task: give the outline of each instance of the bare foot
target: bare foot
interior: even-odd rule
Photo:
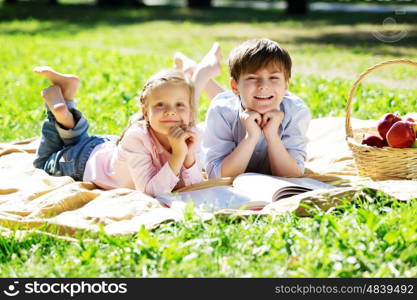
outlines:
[[[189,76],[192,77],[193,74],[196,67],[197,67],[197,63],[193,60],[182,53],[177,51],[174,55],[174,64],[175,68],[182,71]]]
[[[65,100],[74,100],[75,95],[79,85],[79,79],[77,76],[70,74],[65,74],[59,73],[47,66],[42,66],[40,67],[35,67],[34,70],[35,73],[42,75],[49,79],[52,84],[60,86],[63,96]]]
[[[220,45],[218,42],[214,42],[216,43],[213,43],[212,47],[202,60],[200,62],[197,66],[197,68],[205,71],[210,78],[216,77],[216,76],[220,75],[221,71],[221,52]]]
[[[47,105],[55,117],[58,123],[59,123],[65,127],[70,129],[75,126],[75,122],[72,113],[68,109],[65,102],[61,89],[58,85],[54,85],[42,90],[41,94]]]

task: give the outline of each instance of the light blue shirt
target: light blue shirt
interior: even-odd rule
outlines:
[[[233,92],[229,91],[217,95],[212,101],[207,112],[202,148],[204,157],[205,167],[210,179],[221,177],[221,165],[223,161],[237,146],[246,135],[246,130],[239,118],[244,109],[239,98]],[[279,135],[287,151],[296,162],[302,173],[304,172],[304,164],[306,157],[306,146],[308,141],[306,134],[311,117],[310,110],[301,99],[287,91],[278,109],[284,112],[285,116],[279,127]],[[263,133],[254,150],[245,172],[253,172],[265,174],[271,174],[271,171],[267,149],[267,143]]]

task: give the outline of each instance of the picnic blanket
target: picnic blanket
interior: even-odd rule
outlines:
[[[94,235],[101,231],[111,235],[135,233],[142,225],[149,229],[154,229],[164,222],[171,221],[181,221],[184,217],[184,206],[178,205],[173,208],[166,208],[155,199],[141,192],[124,188],[105,191],[97,188],[94,184],[86,182],[77,182],[67,176],[59,177],[50,176],[43,171],[33,168],[32,164],[39,139],[35,138],[21,141],[0,144],[0,234],[10,228],[24,230],[41,230],[61,236],[75,236],[79,233],[86,233]],[[294,211],[301,216],[309,215],[299,204],[303,202],[316,205],[325,211],[338,204],[341,197],[352,198],[354,194],[363,191],[364,186],[372,190],[380,190],[400,200],[408,200],[417,196],[417,186],[414,181],[383,181],[377,182],[358,176],[350,151],[345,141],[344,119],[330,117],[312,120],[308,133],[310,141],[308,145],[308,156],[305,175],[328,183],[339,179],[338,188],[324,192],[311,191],[270,204],[260,211],[238,210],[225,209],[213,213],[196,210],[196,214],[204,220],[210,220],[214,215],[223,216],[245,217],[249,215],[268,215]],[[193,190],[215,185],[230,185],[232,178],[215,179],[181,189],[185,190]],[[376,121],[366,121],[353,119],[353,128],[373,126]]]

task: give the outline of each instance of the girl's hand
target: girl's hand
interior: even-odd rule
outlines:
[[[197,138],[196,133],[192,131],[191,127],[184,125],[179,126],[183,129],[187,136],[186,140],[185,141],[187,145],[188,149],[188,153],[194,152],[197,142]]]
[[[191,130],[191,128],[185,125],[181,125],[182,129],[189,135],[187,139],[185,141],[187,145],[188,150],[184,163],[184,167],[188,169],[189,168],[194,165],[195,161],[195,149],[197,146],[197,138],[196,133]]]
[[[278,135],[278,130],[281,123],[284,117],[284,113],[280,110],[274,109],[263,114],[262,118],[261,127],[266,139],[273,137]]]
[[[173,126],[175,127],[171,127],[168,133],[168,142],[170,143],[172,150],[172,155],[178,156],[184,159],[188,152],[187,138],[188,140],[190,136],[190,134],[184,130],[181,126]]]
[[[168,135],[168,140],[171,146],[172,150],[172,155],[169,161],[172,169],[176,175],[178,175],[182,166],[188,169],[195,164],[195,157],[194,150],[196,146],[196,133],[192,132],[190,128],[185,125],[181,125],[170,128]]]

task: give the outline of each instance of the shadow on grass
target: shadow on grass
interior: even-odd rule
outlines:
[[[22,2],[12,5],[6,5],[0,6],[0,19],[2,22],[16,20],[30,20],[68,22],[75,23],[82,27],[90,27],[96,24],[118,25],[131,24],[149,21],[176,21],[180,22],[187,21],[198,23],[208,24],[226,22],[254,22],[258,23],[271,22],[282,22],[289,21],[310,23],[314,26],[331,25],[382,24],[383,20],[388,17],[393,17],[393,14],[385,13],[378,14],[374,13],[360,13],[326,12],[321,11],[315,12],[311,12],[307,17],[292,17],[286,16],[282,10],[273,9],[265,10],[246,8],[235,8],[229,7],[213,8],[205,10],[193,10],[186,8],[182,8],[166,6],[132,7],[99,7],[87,4],[69,5],[51,5],[39,4],[28,2]],[[415,14],[401,16],[402,23],[409,24],[417,24],[417,19]]]
[[[39,34],[48,35],[70,35],[83,30],[93,29],[99,26],[110,26],[115,27],[153,21],[189,22],[208,25],[212,24],[238,22],[260,24],[268,22],[274,22],[278,25],[317,29],[337,25],[344,25],[348,26],[345,31],[332,33],[324,32],[318,36],[310,37],[308,35],[295,37],[293,43],[331,44],[342,47],[359,47],[373,49],[384,45],[384,43],[374,37],[371,31],[362,31],[351,26],[360,25],[380,25],[388,17],[395,17],[399,23],[408,25],[417,24],[417,19],[415,14],[404,15],[396,17],[392,14],[327,12],[311,12],[307,17],[287,17],[283,11],[274,9],[268,10],[259,10],[247,8],[214,8],[206,10],[191,10],[187,8],[183,8],[164,6],[140,7],[136,8],[116,7],[99,7],[91,5],[50,5],[20,2],[14,5],[4,5],[0,7],[0,34],[7,35],[19,35],[23,34],[34,35]],[[405,38],[391,45],[405,47],[417,47],[417,30],[409,30]],[[40,22],[33,26],[22,24],[13,25],[12,21],[35,21]],[[395,56],[402,55],[396,52],[395,47],[391,47],[390,54],[383,50],[383,54],[389,54]],[[5,22],[11,22],[5,26],[1,26]],[[231,35],[230,40],[237,37]]]
[[[347,47],[345,48],[357,47],[360,52],[364,50],[372,52],[375,55],[387,55],[395,57],[401,57],[408,54],[406,53],[410,51],[404,51],[398,47],[411,49],[412,48],[417,49],[417,30],[405,30],[405,36],[397,41],[395,39],[396,34],[400,35],[400,32],[392,32],[385,31],[379,32],[388,38],[392,37],[393,42],[385,42],[375,37],[375,32],[369,31],[341,32],[343,33],[323,33],[317,37],[296,37],[293,42],[303,44],[307,43],[327,45],[331,44],[340,47]],[[383,47],[388,46],[390,47]]]

